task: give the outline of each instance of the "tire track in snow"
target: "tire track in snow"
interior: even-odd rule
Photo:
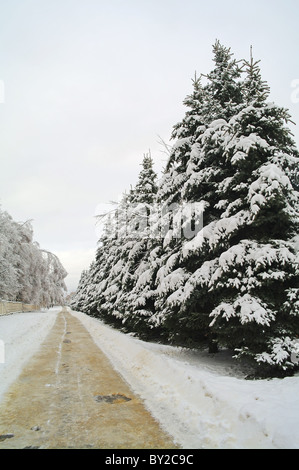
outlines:
[[[162,430],[159,424],[146,409],[142,401],[114,369],[108,359],[94,341],[82,323],[67,312],[62,311],[58,314],[55,324],[39,350],[28,363],[17,380],[10,389],[0,407],[0,435],[13,437],[0,442],[0,448],[8,448],[17,449],[26,447],[55,449],[71,448],[136,449],[169,449],[176,448],[172,438]],[[71,334],[69,341],[65,339],[67,334]]]

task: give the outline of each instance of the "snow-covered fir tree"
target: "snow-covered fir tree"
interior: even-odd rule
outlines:
[[[140,278],[147,265],[146,260],[151,248],[153,242],[152,235],[152,223],[156,211],[157,175],[153,169],[153,161],[151,155],[147,154],[143,158],[141,171],[136,185],[131,194],[127,220],[128,235],[127,242],[123,247],[122,254],[122,258],[125,262],[123,266],[122,275],[122,295],[119,296],[118,308],[121,313],[123,324],[127,327],[143,330],[148,330],[144,323],[144,317],[153,313],[147,304],[151,301],[149,296],[144,303],[146,292],[149,292],[150,282],[140,296],[139,284]]]
[[[85,308],[88,306],[87,297],[87,292],[86,292],[91,283],[91,279],[89,275],[89,271],[87,270],[83,270],[80,277],[79,283],[74,296],[72,297],[70,305],[72,308],[77,310],[83,312],[89,313],[89,310]]]
[[[99,247],[97,251],[96,258],[89,271],[81,278],[76,295],[72,302],[73,308],[80,309],[99,316],[107,321],[120,325],[135,324],[132,306],[137,305],[134,301],[134,288],[138,282],[139,275],[138,271],[142,258],[147,251],[150,235],[150,219],[153,210],[157,188],[156,182],[157,176],[153,168],[153,161],[150,154],[145,154],[142,163],[142,168],[136,185],[128,194],[124,194],[116,209],[107,216],[103,233],[99,241]]]
[[[150,152],[144,155],[143,160],[141,165],[142,169],[138,177],[138,181],[135,187],[132,191],[130,198],[130,205],[139,204],[144,204],[146,208],[146,206],[151,206],[155,202],[157,190],[157,175],[153,168],[153,160]]]
[[[206,84],[202,87],[201,78],[193,81],[193,93],[187,97],[184,103],[189,108],[181,124],[175,126],[173,136],[176,140],[171,153],[165,174],[158,192],[158,197],[165,205],[165,214],[162,220],[171,220],[170,229],[164,238],[159,270],[157,274],[155,312],[150,321],[156,325],[164,325],[169,331],[170,336],[185,343],[197,344],[205,339],[212,346],[213,336],[208,324],[206,310],[210,308],[211,297],[203,295],[200,310],[194,295],[191,302],[182,293],[182,289],[198,267],[206,260],[207,254],[203,250],[190,260],[183,256],[184,247],[188,240],[190,233],[184,229],[190,225],[193,216],[195,233],[199,231],[198,238],[202,237],[202,212],[204,208],[204,224],[208,224],[219,218],[219,209],[215,206],[217,202],[216,190],[219,184],[225,177],[227,171],[221,153],[218,129],[226,122],[224,118],[230,117],[240,109],[241,103],[240,67],[230,51],[217,41],[213,47],[215,68],[206,77]],[[165,200],[165,195],[174,187],[175,198]],[[177,202],[176,207],[169,203]],[[198,314],[203,308],[205,313]]]
[[[287,110],[269,102],[270,87],[262,79],[259,64],[251,56],[249,61],[236,61],[230,49],[216,42],[213,48],[214,68],[209,74],[193,78],[193,92],[184,100],[187,110],[181,122],[174,126],[172,137],[174,141],[164,173],[157,186],[149,157],[143,164],[143,168],[136,186],[122,201],[113,223],[114,236],[104,236],[93,267],[83,280],[84,308],[106,318],[114,318],[118,323],[145,336],[156,335],[181,344],[197,346],[208,345],[211,351],[216,351],[218,346],[230,347],[236,357],[250,359],[258,368],[260,374],[291,374],[295,365],[290,358],[298,346],[299,322],[298,257],[298,229],[299,213],[296,177],[298,173],[299,156],[289,128],[290,116]],[[144,223],[151,214],[151,224]]]
[[[178,269],[182,270],[176,285],[182,284],[165,300],[168,308],[164,321],[172,326],[174,319],[181,326],[180,331],[187,327],[190,336],[207,337],[237,351],[237,357],[246,356],[268,369],[285,371],[294,367],[290,359],[295,347],[298,331],[298,255],[293,238],[298,232],[298,196],[289,179],[293,167],[298,164],[298,154],[289,130],[286,126],[289,118],[287,111],[267,102],[269,88],[261,79],[257,63],[252,62],[247,64],[247,76],[242,85],[243,102],[232,106],[233,100],[226,94],[226,102],[217,102],[215,106],[217,119],[209,123],[193,144],[187,169],[189,177],[182,191],[182,196],[200,200],[205,204],[204,227],[193,240],[181,244],[177,271],[172,271],[172,276],[179,274]],[[228,103],[230,112],[223,113],[226,119],[221,118],[221,107]],[[227,90],[233,90],[233,98],[236,94],[231,83]],[[291,307],[290,295],[294,303]]]
[[[252,61],[246,62],[247,76],[243,86],[246,106],[236,115],[228,121],[228,127],[223,130],[225,138],[222,148],[223,154],[231,168],[230,180],[221,195],[221,206],[224,210],[221,216],[221,221],[228,220],[230,228],[224,232],[226,248],[220,256],[216,265],[217,269],[210,280],[209,288],[215,291],[219,299],[218,304],[209,315],[213,318],[211,326],[223,343],[234,347],[238,352],[238,357],[243,356],[251,358],[266,369],[279,370],[292,370],[294,366],[291,360],[292,353],[297,346],[296,338],[299,330],[298,292],[298,254],[294,240],[298,232],[299,212],[298,195],[291,182],[291,174],[294,167],[299,163],[298,152],[287,125],[290,118],[288,111],[268,101],[269,87],[262,81],[258,63]]]

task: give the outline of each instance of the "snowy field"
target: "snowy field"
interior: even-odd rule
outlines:
[[[35,312],[17,313],[0,317],[0,341],[4,342],[5,363],[0,363],[0,401],[9,386],[14,382],[20,373],[24,365],[37,350],[54,324],[57,313],[61,310],[60,306],[55,308],[39,312]]]
[[[184,349],[144,342],[106,326],[100,321],[79,312],[72,312],[84,325],[100,348],[106,353],[114,367],[130,385],[132,389],[144,399],[145,404],[152,414],[183,448],[195,449],[200,448],[299,448],[299,377],[258,381],[247,381],[235,362],[226,353],[221,353],[214,358],[203,352],[188,351]],[[0,400],[10,385],[17,377],[25,363],[34,354],[54,323],[59,308],[46,312],[24,313],[0,317],[0,339],[5,342],[6,363],[0,365]]]

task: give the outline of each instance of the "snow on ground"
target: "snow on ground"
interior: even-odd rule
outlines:
[[[96,343],[107,355],[115,368],[144,400],[145,404],[152,414],[183,448],[244,448],[263,448],[272,449],[299,448],[299,376],[290,378],[253,381],[245,380],[235,361],[224,352],[213,358],[204,352],[190,351],[186,349],[144,342],[107,326],[101,321],[79,312],[72,312],[86,327]]]
[[[40,345],[54,324],[57,314],[61,310],[61,306],[47,310],[38,312],[28,312],[11,314],[11,315],[0,316],[0,339],[4,344],[4,355],[5,362],[0,364],[0,401],[9,387],[15,381],[26,363],[38,349]]]
[[[96,319],[79,312],[71,312],[87,328],[95,342],[109,358],[113,366],[131,386],[132,390],[143,398],[145,404],[152,414],[173,437],[180,446],[187,449],[206,448],[299,448],[299,376],[291,378],[255,381],[244,380],[244,373],[225,351],[213,357],[203,352],[145,342],[113,329]],[[10,385],[17,377],[25,364],[37,350],[53,325],[60,307],[47,311],[16,314],[0,317],[0,338],[5,344],[5,364],[0,364],[0,401]]]

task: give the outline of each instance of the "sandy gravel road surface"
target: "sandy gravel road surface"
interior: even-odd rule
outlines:
[[[42,448],[46,449],[69,448],[83,449],[90,448],[113,449],[175,449],[173,441],[161,428],[159,424],[146,409],[141,399],[135,395],[123,378],[113,369],[108,359],[94,342],[83,324],[64,308],[58,314],[53,327],[39,349],[27,363],[16,381],[11,385],[0,405],[0,449]]]

